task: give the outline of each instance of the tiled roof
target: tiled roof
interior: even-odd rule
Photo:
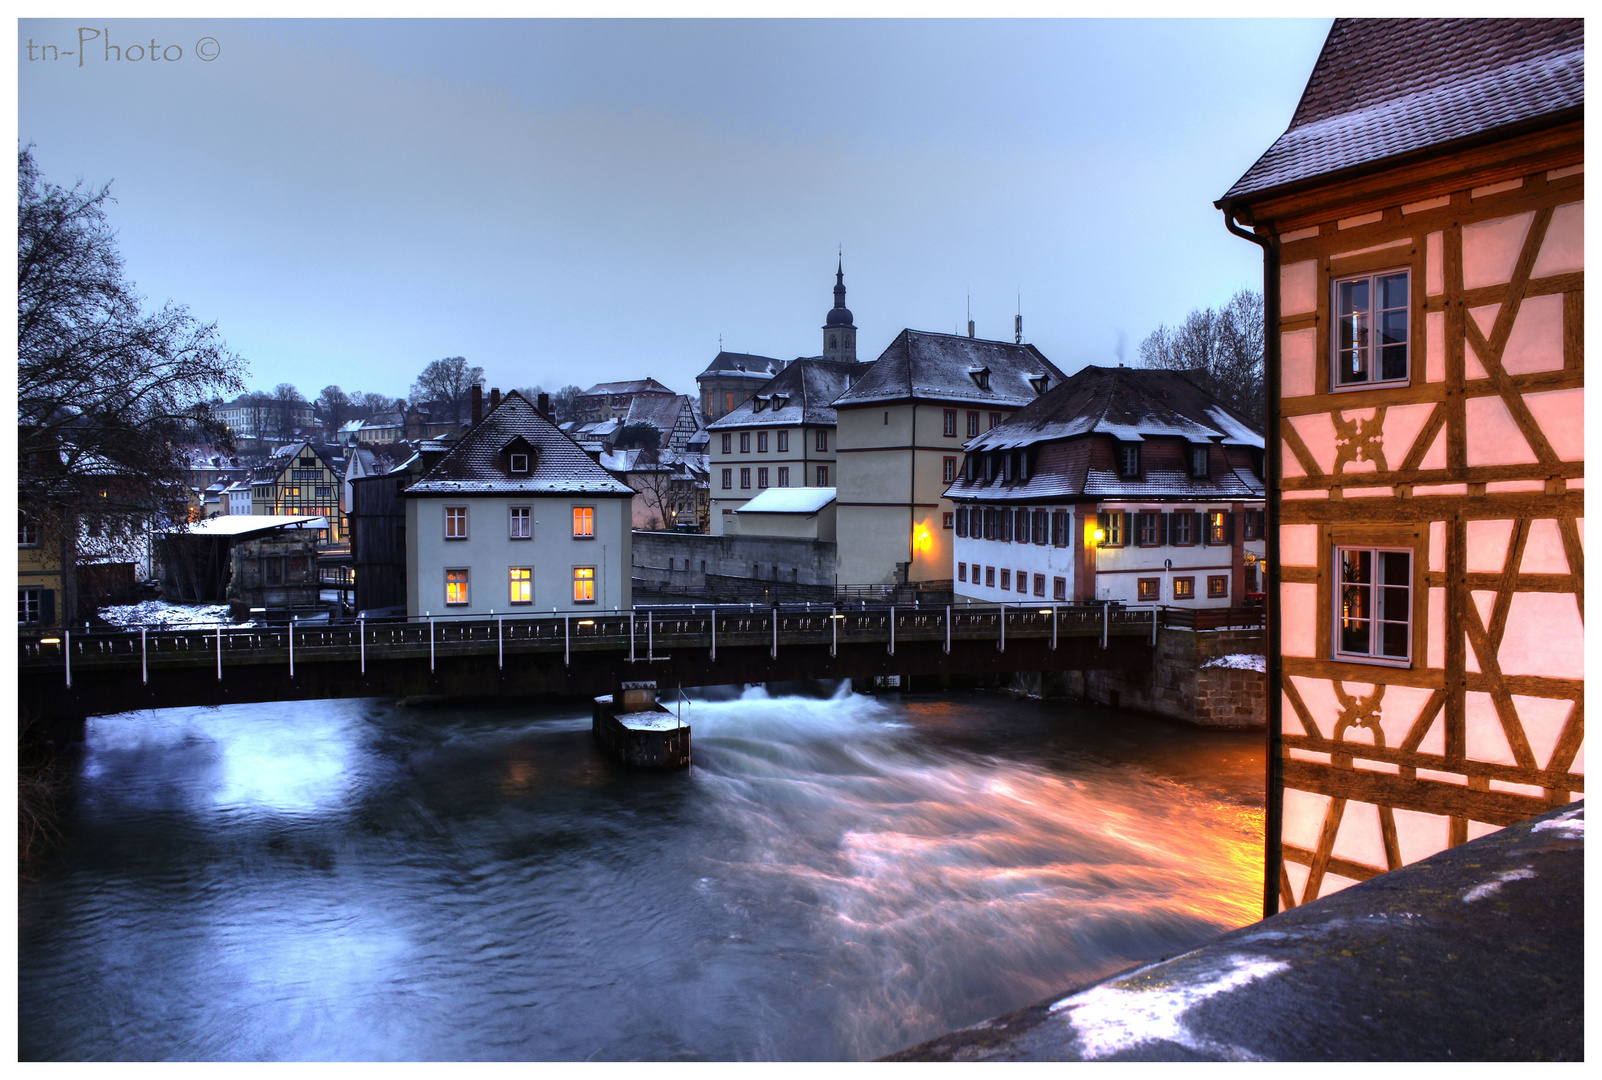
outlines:
[[[1225,195],[1221,203],[1330,174],[1381,162],[1494,130],[1583,107],[1583,19],[1343,19],[1335,21],[1288,129]]]
[[[605,395],[642,394],[662,394],[671,395],[675,392],[652,377],[639,380],[596,384],[583,392],[580,396],[585,397]]]
[[[632,489],[614,478],[516,391],[508,393],[494,410],[462,437],[433,467],[407,489],[407,494],[426,495],[493,493],[633,495]],[[501,463],[501,453],[506,444],[520,436],[537,450],[533,471],[525,475],[509,474]]]
[[[697,376],[697,380],[708,376],[731,377],[770,378],[785,366],[784,361],[766,356],[720,351],[704,371]]]
[[[832,403],[845,392],[853,379],[862,379],[871,365],[815,358],[798,358],[756,391],[751,398],[708,426],[716,430],[793,425],[835,425],[838,419]]]
[[[1021,407],[1039,396],[1029,379],[1045,375],[1050,388],[1056,386],[1066,377],[1033,346],[904,329],[869,368],[835,403],[836,407],[916,399]],[[982,389],[974,376],[987,369],[989,389]]]
[[[647,424],[656,428],[666,437],[674,431],[684,411],[688,408],[692,424],[694,420],[694,406],[691,398],[683,395],[667,396],[652,394],[636,396],[631,402],[629,411],[623,421],[623,427],[639,424]]]

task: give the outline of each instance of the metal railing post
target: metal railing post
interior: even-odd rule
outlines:
[[[216,649],[217,671],[217,677],[219,681],[222,679],[222,646],[221,627],[219,626],[216,631]]]
[[[944,652],[949,655],[951,648],[951,630],[952,610],[951,605],[946,605],[945,616],[945,637]]]
[[[632,663],[636,661],[635,636],[635,621],[633,608],[631,608],[629,619],[629,634],[630,648],[628,660]]]
[[[71,638],[70,640],[70,630],[63,630],[63,652],[65,668],[65,684],[68,689],[72,686],[71,676],[70,653]]]
[[[1110,603],[1103,603],[1103,631],[1101,647],[1106,650],[1108,643],[1108,630],[1110,607]]]
[[[365,675],[365,618],[360,618],[358,622],[359,649],[360,655],[360,673]]]
[[[832,632],[832,637],[830,649],[830,656],[834,658],[837,654],[838,636],[838,627],[841,620],[837,610],[831,616],[830,621]]]
[[[1058,644],[1058,607],[1054,604],[1052,608],[1052,626],[1051,649],[1056,651]]]
[[[289,675],[291,679],[294,677],[294,647],[293,632],[295,620],[295,616],[292,615],[287,631],[288,643]]]
[[[892,604],[889,609],[889,638],[888,655],[893,656],[895,651],[895,606]]]
[[[711,619],[710,623],[711,631],[711,635],[710,660],[716,661],[717,657],[716,650],[716,603],[711,606]]]
[[[1154,603],[1152,606],[1152,623],[1151,644],[1155,646],[1157,638],[1158,616],[1158,604]]]
[[[435,671],[435,640],[434,619],[430,615],[428,623],[428,629],[430,649],[430,672]]]
[[[1003,604],[999,611],[998,621],[999,625],[999,638],[998,651],[1005,652],[1005,630],[1006,608]]]
[[[776,659],[777,654],[778,636],[778,610],[776,607],[772,609],[770,616],[772,628],[772,642],[770,650],[770,658]]]
[[[143,684],[148,684],[147,643],[147,629],[141,626],[141,675]]]
[[[497,622],[498,658],[498,670],[504,670],[504,619],[500,617]]]
[[[564,666],[570,666],[571,615],[564,615]]]

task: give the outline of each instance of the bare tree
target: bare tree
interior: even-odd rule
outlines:
[[[286,439],[293,436],[296,430],[298,417],[303,411],[301,407],[307,404],[306,400],[299,390],[292,384],[285,382],[277,385],[272,393],[272,429],[279,438]]]
[[[336,432],[350,418],[351,400],[337,384],[324,387],[316,399],[315,406],[322,417],[329,433]]]
[[[1221,309],[1202,308],[1191,311],[1182,325],[1172,328],[1160,325],[1140,345],[1140,362],[1143,367],[1181,371],[1204,390],[1241,413],[1261,428],[1265,415],[1263,351],[1263,303],[1261,293],[1242,289]]]
[[[465,358],[458,356],[434,361],[427,365],[412,387],[413,403],[436,401],[444,403],[449,408],[451,421],[460,423],[464,418],[472,387],[482,385],[484,377],[483,368],[476,366],[469,366]]]
[[[675,478],[676,469],[671,461],[664,461],[654,448],[640,449],[624,481],[634,489],[647,510],[646,527],[652,529],[669,528],[675,520],[675,510],[679,509],[679,495]]]
[[[552,395],[551,402],[552,415],[557,423],[566,423],[577,419],[577,402],[583,391],[580,387],[573,385],[568,385],[557,391]]]

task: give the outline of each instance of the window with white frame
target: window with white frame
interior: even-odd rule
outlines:
[[[468,539],[467,506],[448,506],[444,508],[445,522],[445,540],[464,540]]]
[[[956,478],[956,458],[952,456],[948,456],[942,458],[942,478],[945,483],[953,483]]]
[[[591,506],[576,506],[572,508],[573,520],[573,538],[578,539],[593,539],[595,534],[595,508]]]
[[[509,455],[509,470],[513,473],[523,474],[529,472],[529,456],[525,453],[513,453]]]
[[[1209,476],[1209,448],[1206,445],[1191,447],[1189,451],[1190,463],[1190,475],[1194,478],[1203,478]]]
[[[1124,478],[1138,478],[1140,470],[1140,448],[1138,444],[1132,443],[1120,443],[1117,448],[1118,471],[1120,476]]]
[[[461,606],[470,604],[469,585],[469,570],[465,568],[446,569],[445,576],[445,587],[446,593],[445,602],[447,606]]]
[[[1332,352],[1334,372],[1332,388],[1407,383],[1409,376],[1409,311],[1410,273],[1404,269],[1336,279],[1332,282],[1333,334]]]
[[[532,568],[526,567],[514,567],[509,569],[509,587],[510,603],[514,605],[522,605],[533,604],[533,591]]]
[[[595,603],[595,567],[590,566],[573,567],[573,603]]]
[[[779,466],[777,472],[777,486],[782,487],[789,487],[789,468],[784,466]]]
[[[777,452],[783,453],[788,452],[789,446],[789,431],[781,430],[776,433],[776,446]]]
[[[825,452],[828,448],[828,433],[827,429],[821,428],[815,432],[815,450],[819,452]]]
[[[509,508],[509,538],[515,540],[532,539],[532,520],[531,507],[522,507],[514,506]]]
[[[18,547],[37,547],[40,543],[40,536],[37,522],[25,513],[19,511]]]
[[[1412,622],[1412,550],[1338,546],[1335,550],[1334,658],[1406,665],[1411,658]]]
[[[726,490],[732,488],[732,480],[733,470],[730,468],[725,468],[721,470],[722,488]]]

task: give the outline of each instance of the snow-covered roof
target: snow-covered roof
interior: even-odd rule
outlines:
[[[836,499],[835,487],[787,487],[783,488],[768,488],[741,506],[735,513],[740,515],[758,513],[801,514],[815,514]]]
[[[182,531],[171,530],[168,535],[209,536],[240,536],[278,530],[325,529],[329,527],[327,516],[267,515],[227,515],[210,518],[190,525]]]
[[[714,430],[792,425],[830,426],[837,424],[837,415],[832,403],[855,381],[864,377],[871,365],[818,358],[797,358],[759,389],[747,400],[709,426]]]
[[[720,351],[704,371],[697,376],[697,380],[711,376],[722,377],[769,379],[786,365],[784,361],[766,356]]]
[[[836,408],[916,399],[1018,408],[1035,400],[1041,392],[1062,383],[1065,375],[1031,344],[1019,344],[904,329],[871,366],[834,402]]]

